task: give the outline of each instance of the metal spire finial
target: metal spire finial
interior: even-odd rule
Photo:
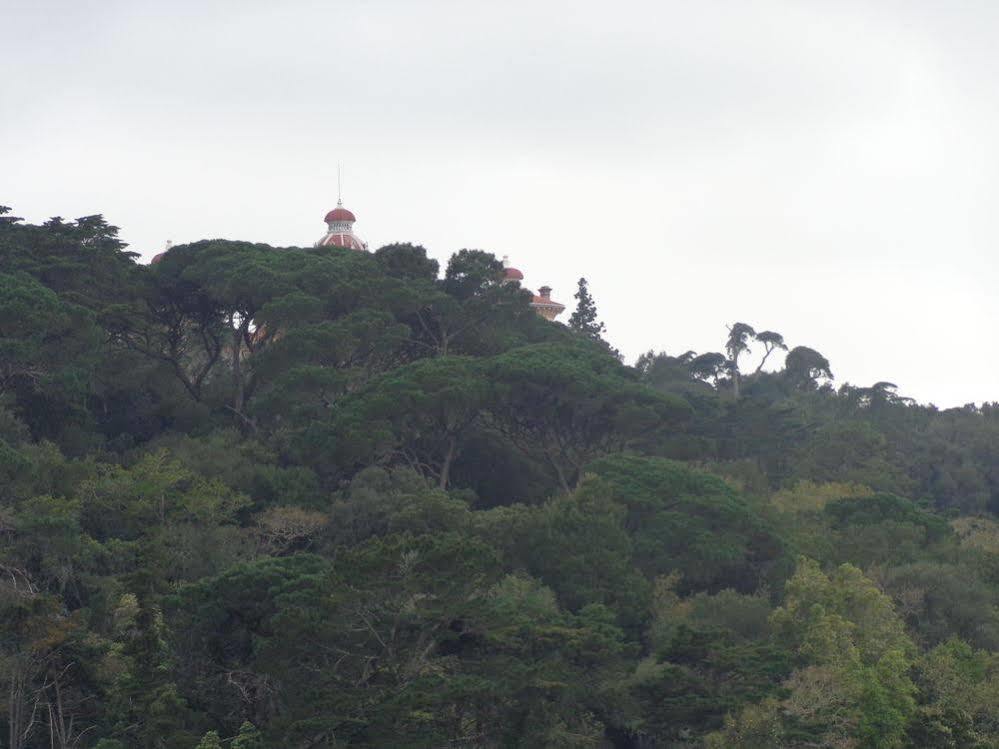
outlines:
[[[342,176],[341,178],[342,165],[338,161],[337,170],[338,201],[337,205],[342,207]]]

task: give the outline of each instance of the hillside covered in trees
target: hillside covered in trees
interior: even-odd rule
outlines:
[[[443,270],[418,246],[399,243],[368,253],[214,240],[175,247],[155,266],[139,265],[100,216],[28,225],[4,209],[0,229],[0,745],[15,749],[442,747],[790,748],[999,747],[999,405],[941,410],[906,400],[891,383],[833,387],[833,364],[808,345],[736,321],[720,324],[718,352],[648,353],[628,367],[606,341],[587,290],[569,327],[542,320],[491,253],[461,249]],[[747,366],[749,350],[766,363]]]

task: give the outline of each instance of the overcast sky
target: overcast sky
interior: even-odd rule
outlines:
[[[997,248],[999,244],[999,3],[950,1],[664,2],[370,0],[194,2],[0,0],[0,200],[30,221],[103,213],[146,260],[166,243],[218,237],[307,246],[324,234],[323,216],[336,202],[336,163],[344,162],[344,204],[358,215],[355,231],[375,247],[394,241],[421,243],[443,264],[454,250],[470,246],[509,256],[533,289],[547,282],[571,311],[577,278],[587,277],[612,341],[630,360],[646,349],[719,351],[732,321],[782,332],[790,345],[809,345],[829,357],[838,384],[893,380],[904,394],[943,406],[999,399]]]

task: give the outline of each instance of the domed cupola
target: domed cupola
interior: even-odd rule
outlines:
[[[514,281],[524,281],[524,274],[518,269],[510,265],[508,256],[503,256],[502,260],[503,266],[503,276],[502,283],[508,283]]]
[[[353,227],[357,217],[342,205],[342,200],[338,198],[337,207],[327,213],[324,219],[327,225],[327,232],[316,244],[316,246],[335,246],[356,251],[365,252],[368,248],[367,243],[354,234]]]
[[[164,250],[155,255],[151,260],[149,264],[157,264],[162,261],[162,260],[170,250],[172,248],[173,244],[171,240],[167,240]]]

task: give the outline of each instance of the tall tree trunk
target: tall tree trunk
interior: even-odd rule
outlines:
[[[572,491],[564,471],[558,461],[553,458],[549,450],[545,448],[545,455],[549,463],[555,472],[561,487],[566,494],[568,494]]]
[[[450,436],[448,443],[448,447],[441,469],[438,486],[442,490],[446,490],[449,482],[449,475],[454,460],[456,456],[457,448],[456,437]]]
[[[65,670],[55,675],[52,686],[55,694],[55,706],[49,700],[50,741],[60,749],[71,749],[73,743],[71,739],[74,720],[71,716],[67,721],[66,713],[62,698],[62,692],[60,682]]]
[[[233,404],[233,409],[237,415],[241,415],[243,410],[245,393],[241,364],[241,356],[244,333],[243,327],[245,322],[237,328],[233,328],[232,360],[233,382],[234,387]]]
[[[36,695],[30,716],[26,714],[28,690],[28,676],[25,664],[15,663],[10,677],[8,703],[9,749],[24,749],[32,730],[39,701]]]
[[[8,745],[13,749],[19,749],[20,743],[18,737],[20,722],[19,698],[16,686],[16,670],[10,677],[8,700],[8,722],[9,734]]]
[[[765,364],[767,360],[771,354],[776,348],[776,346],[767,346],[765,343],[765,353],[754,372],[754,375],[758,374],[762,371]]]

